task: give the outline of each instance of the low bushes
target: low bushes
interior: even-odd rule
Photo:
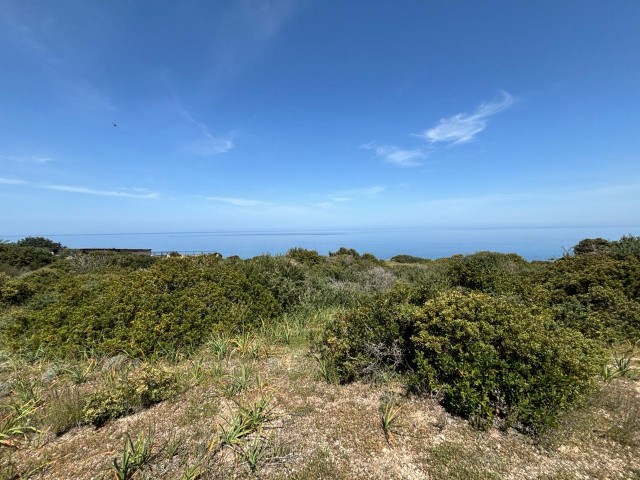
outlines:
[[[446,291],[418,307],[410,290],[397,289],[393,294],[380,297],[370,305],[351,310],[338,317],[327,329],[322,340],[322,353],[341,381],[349,381],[368,376],[372,370],[389,369],[408,372],[410,386],[416,391],[437,391],[442,394],[444,406],[451,412],[470,419],[479,427],[489,426],[493,420],[519,427],[522,431],[537,432],[555,424],[560,413],[578,404],[590,391],[602,360],[599,348],[576,331],[556,324],[549,312],[531,307],[513,300],[477,292]]]
[[[36,303],[25,293],[26,299],[20,304],[21,285],[32,283],[29,277],[2,287],[5,298],[8,294],[15,305],[20,307],[9,310],[2,327],[2,336],[6,344],[13,349],[36,350],[43,347],[53,354],[64,356],[78,354],[87,349],[109,354],[125,351],[134,355],[145,355],[159,351],[199,345],[213,332],[260,325],[261,321],[269,321],[280,315],[281,307],[266,287],[249,279],[243,272],[214,258],[202,257],[181,259],[166,259],[146,269],[132,272],[105,272],[99,275],[65,277],[57,282],[55,290]]]
[[[339,314],[328,324],[323,333],[319,348],[326,364],[339,381],[348,382],[360,378],[375,377],[384,372],[403,369],[408,359],[407,353],[412,332],[412,311],[415,307],[409,305],[407,301],[413,292],[405,286],[398,285],[391,292],[380,295],[361,306],[350,309]]]
[[[580,331],[588,337],[604,341],[637,340],[640,336],[640,257],[630,255],[622,259],[602,254],[582,254],[572,257],[566,257],[555,262],[540,273],[540,283],[546,292],[546,302],[554,311],[558,321]]]
[[[560,413],[578,404],[592,390],[594,379],[602,362],[601,353],[595,343],[584,338],[579,332],[558,325],[547,312],[481,293],[448,292],[428,302],[415,313],[416,333],[413,339],[415,373],[412,377],[413,386],[420,389],[442,391],[445,407],[451,412],[473,420],[479,426],[490,425],[494,419],[501,419],[524,430],[537,432],[555,424]]]
[[[142,408],[147,408],[155,404],[172,397],[179,393],[179,386],[175,375],[160,369],[145,365],[133,371],[116,381],[110,382],[89,396],[83,408],[82,415],[82,423],[90,424],[97,427],[101,426],[109,420],[124,416]]]

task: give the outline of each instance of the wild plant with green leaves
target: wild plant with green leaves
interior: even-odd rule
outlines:
[[[227,358],[231,351],[231,342],[225,333],[220,333],[222,334],[212,336],[208,343],[208,346],[218,361]]]
[[[117,480],[130,480],[136,472],[149,462],[151,455],[151,451],[154,441],[154,435],[152,431],[144,433],[139,433],[134,441],[128,432],[125,436],[124,443],[120,460],[114,459],[111,469],[114,475]]]
[[[227,423],[226,426],[221,425],[218,432],[214,436],[209,445],[208,452],[215,452],[227,447],[233,448],[237,451],[245,445],[247,437],[255,433],[260,434],[265,423],[269,422],[273,420],[273,407],[271,404],[271,396],[263,397],[251,404],[247,405],[242,405],[237,402],[238,410]]]
[[[239,457],[242,462],[246,463],[252,473],[255,473],[267,460],[269,456],[269,445],[267,440],[260,436],[256,436],[252,441],[246,442],[244,444],[240,449],[239,453]]]
[[[391,446],[393,446],[395,442],[395,435],[397,432],[400,425],[402,410],[402,406],[398,401],[396,397],[392,395],[386,395],[382,400],[380,407],[380,416],[381,424],[387,443]]]
[[[20,437],[25,438],[31,433],[38,433],[39,431],[36,427],[32,425],[31,421],[38,408],[34,400],[30,400],[24,403],[15,403],[3,406],[0,412],[4,409],[5,413],[0,418],[0,446],[15,446],[16,439]]]
[[[227,382],[222,383],[223,392],[229,397],[237,395],[248,388],[250,385],[252,377],[252,369],[248,366],[243,364],[238,368],[234,369],[233,373],[227,377]]]

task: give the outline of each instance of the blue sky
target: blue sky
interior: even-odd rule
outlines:
[[[449,226],[455,227],[597,225],[629,226],[630,234],[640,222],[640,9],[638,1],[396,1],[264,0],[216,1],[48,1],[0,0],[0,235],[129,232]]]

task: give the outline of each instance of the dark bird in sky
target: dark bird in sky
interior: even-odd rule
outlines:
[[[117,125],[114,121],[113,123],[112,121],[113,127],[116,127]]]

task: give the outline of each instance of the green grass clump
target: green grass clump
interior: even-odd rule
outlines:
[[[151,454],[151,450],[154,440],[154,436],[152,432],[144,434],[139,434],[134,442],[128,433],[126,434],[120,461],[113,459],[112,470],[117,480],[130,480],[136,472],[149,462]]]

